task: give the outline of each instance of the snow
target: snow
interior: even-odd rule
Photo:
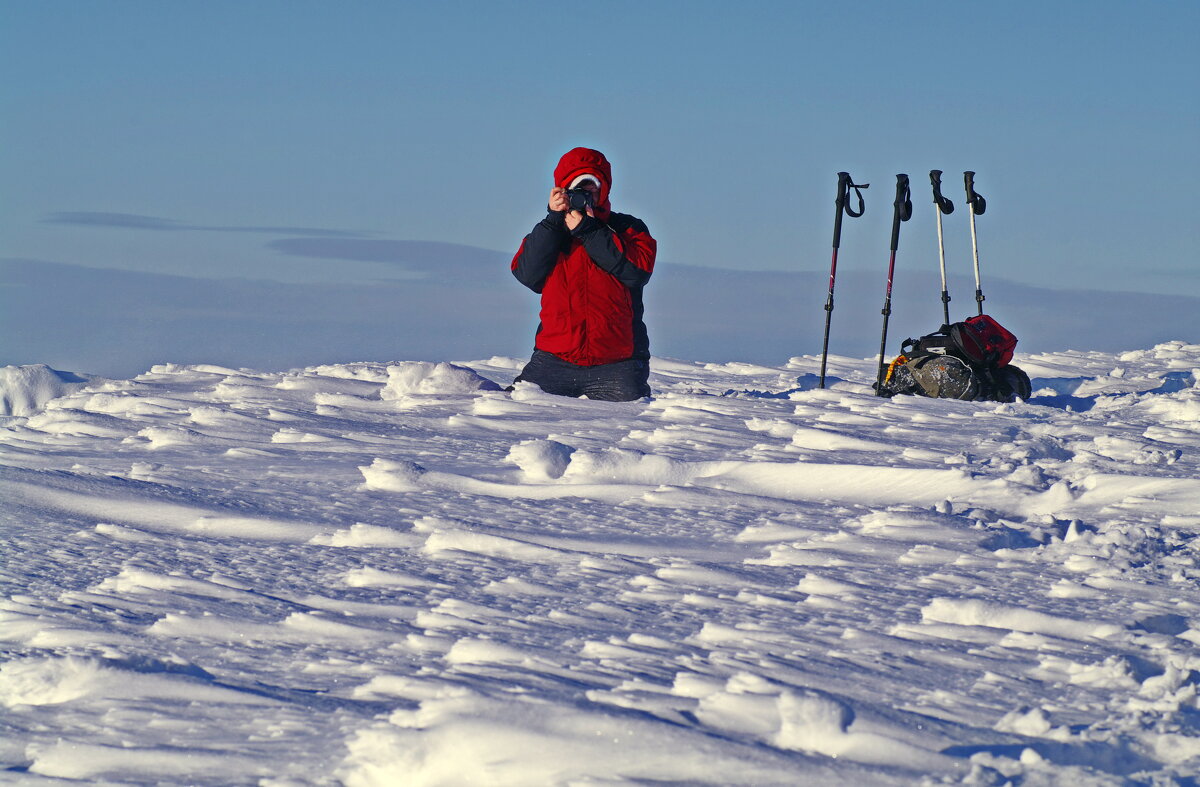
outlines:
[[[29,782],[411,785],[503,784],[1186,784],[1200,775],[1200,568],[1200,346],[1179,341],[1124,353],[1064,352],[1017,356],[1034,381],[1030,401],[1002,404],[872,396],[873,359],[831,358],[829,388],[814,388],[819,358],[800,356],[781,366],[653,360],[653,399],[618,404],[553,397],[524,382],[505,392],[523,362],[502,357],[467,363],[350,363],[277,372],[164,363],[130,380],[89,378],[38,366],[0,369],[4,564],[0,571],[0,759],[10,780]]]
[[[22,366],[0,366],[0,416],[24,416],[32,414],[41,409],[46,402],[83,387],[93,377],[89,375],[79,375],[55,370],[44,364]]]

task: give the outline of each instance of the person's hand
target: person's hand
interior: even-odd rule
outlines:
[[[550,211],[561,212],[565,212],[569,207],[566,188],[556,188],[551,190],[548,206]]]
[[[584,214],[578,211],[568,211],[565,216],[565,222],[568,230],[574,230],[583,220]],[[586,208],[586,215],[594,217],[595,213],[591,207]]]

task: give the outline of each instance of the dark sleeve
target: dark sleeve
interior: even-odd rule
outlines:
[[[511,264],[511,269],[515,277],[523,284],[535,292],[541,293],[546,280],[557,263],[560,255],[569,244],[570,236],[566,228],[563,212],[550,211],[544,219],[536,225],[523,241]]]
[[[645,286],[653,271],[657,245],[644,223],[634,217],[614,215],[615,228],[587,215],[570,234],[580,239],[593,263],[598,267],[611,274],[629,289]]]

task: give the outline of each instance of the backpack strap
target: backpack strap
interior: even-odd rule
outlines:
[[[939,350],[945,351],[953,346],[953,341],[948,333],[950,326],[944,324],[940,330],[916,339],[908,338],[901,344],[901,353],[909,355],[932,354]]]

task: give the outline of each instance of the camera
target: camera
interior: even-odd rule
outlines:
[[[569,205],[569,210],[574,211],[585,212],[589,208],[594,207],[594,198],[592,193],[586,189],[580,188],[576,189],[571,189],[566,192]]]

